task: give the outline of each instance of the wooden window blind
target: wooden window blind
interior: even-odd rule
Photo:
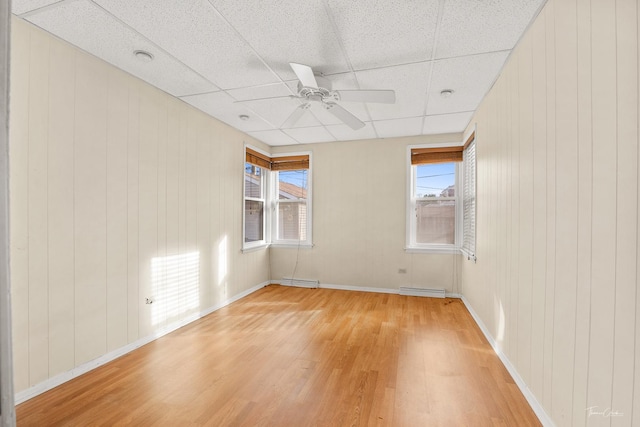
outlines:
[[[309,155],[300,155],[298,156],[293,156],[275,157],[271,159],[271,169],[277,171],[288,170],[292,170],[309,169]]]
[[[456,146],[454,147],[421,148],[411,149],[411,165],[434,163],[462,162],[463,158],[463,146]]]
[[[246,162],[268,169],[276,171],[289,170],[309,169],[309,155],[285,156],[272,158],[246,147]]]
[[[262,167],[262,168],[271,169],[271,158],[265,155],[250,149],[251,148],[246,148],[246,162]]]

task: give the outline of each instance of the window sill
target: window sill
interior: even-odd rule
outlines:
[[[477,259],[474,253],[471,253],[464,249],[460,249],[460,253],[469,260],[471,260],[475,263],[477,260]]]
[[[272,243],[271,246],[275,248],[295,249],[299,248],[304,249],[311,249],[315,246],[311,243]]]
[[[242,253],[249,253],[254,252],[265,249],[268,249],[270,245],[266,243],[264,244],[257,245],[255,246],[243,247],[242,249]]]
[[[453,246],[446,246],[442,246],[418,247],[405,247],[405,252],[408,253],[435,254],[460,254],[460,248]]]

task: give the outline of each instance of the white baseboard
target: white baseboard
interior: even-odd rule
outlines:
[[[319,287],[321,288],[339,290],[355,291],[368,292],[382,293],[393,294],[398,294],[398,289],[382,288],[363,287],[355,286],[339,285],[324,283],[320,283]]]
[[[156,339],[163,336],[228,305],[270,284],[270,281],[266,281],[236,295],[220,303],[156,331],[150,335],[139,339],[134,342],[99,357],[74,368],[72,370],[59,374],[18,393],[15,394],[15,405],[19,404],[92,370],[116,359]]]
[[[498,346],[491,334],[475,311],[471,306],[468,300],[462,295],[461,298],[465,306],[483,333],[497,355],[500,359],[507,370],[514,380],[538,418],[544,427],[555,427],[555,425],[540,403],[538,401],[518,372],[507,357]]]

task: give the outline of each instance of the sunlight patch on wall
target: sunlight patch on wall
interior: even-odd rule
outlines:
[[[176,318],[199,307],[200,298],[199,291],[199,251],[185,254],[153,258],[151,262],[151,277],[152,293],[154,301],[151,310],[151,320],[153,325],[157,325],[165,321]]]
[[[218,269],[217,280],[216,284],[218,289],[217,290],[217,295],[218,301],[222,301],[226,299],[228,295],[227,294],[229,265],[228,252],[228,239],[226,235],[220,240],[218,247]]]
[[[504,340],[506,324],[505,323],[505,318],[504,309],[501,301],[498,301],[499,312],[498,313],[498,326],[496,338],[496,342],[501,346],[501,345]]]
[[[222,284],[227,275],[228,270],[227,261],[228,263],[227,246],[227,236],[225,235],[220,242],[218,246],[218,278],[217,282],[220,286]]]

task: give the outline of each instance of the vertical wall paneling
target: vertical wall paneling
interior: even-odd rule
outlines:
[[[170,257],[175,257],[181,253],[179,243],[179,177],[180,155],[180,132],[181,114],[179,102],[174,100],[169,100],[167,105],[166,130],[166,148],[165,153],[166,175],[165,186],[166,190],[165,201],[166,210],[165,219],[165,227],[166,231],[165,238],[166,243],[165,250],[165,256]],[[166,281],[171,282],[180,275],[179,267],[175,266],[170,266],[166,272]],[[176,292],[178,301],[175,303],[181,307],[184,303],[182,300],[183,290],[183,283],[178,282],[179,291]]]
[[[139,264],[140,313],[139,326],[141,335],[146,336],[152,332],[155,325],[159,326],[162,317],[159,312],[165,304],[159,297],[159,289],[155,286],[160,282],[152,283],[152,260],[158,256],[158,194],[160,190],[158,186],[159,103],[155,90],[148,87],[141,88],[139,123],[140,138],[139,143],[139,212]],[[153,300],[156,305],[146,303],[147,299]],[[152,319],[153,314],[157,315]]]
[[[578,161],[578,213],[577,223],[578,229],[577,252],[576,327],[573,368],[574,372],[573,395],[573,424],[584,425],[586,421],[588,368],[590,340],[591,284],[591,271],[592,243],[591,235],[593,195],[591,191],[592,183],[592,170],[593,160],[592,155],[591,66],[591,7],[589,2],[577,2],[577,87],[578,143],[577,147]]]
[[[152,274],[157,274],[154,278],[157,282],[151,284],[161,289],[163,301],[154,301],[155,306],[151,307],[153,313],[160,313],[161,320],[159,324],[167,327],[179,317],[180,310],[171,311],[172,306],[175,302],[175,292],[171,289],[174,282],[172,274],[173,266],[170,260],[167,245],[167,178],[168,122],[168,98],[158,96],[158,110],[157,133],[158,143],[157,178],[158,193],[157,200],[157,243],[156,264],[151,264]],[[160,298],[156,291],[153,291],[155,298]]]
[[[198,204],[197,197],[197,156],[199,125],[200,116],[194,113],[190,113],[188,118],[189,122],[186,144],[185,143],[186,152],[185,175],[186,179],[185,184],[185,203],[186,207],[185,212],[185,219],[186,223],[185,230],[185,253],[189,253],[198,252],[198,256],[201,256],[197,243],[197,208]],[[200,293],[200,281],[196,280],[196,285]],[[183,263],[183,269],[187,268]]]
[[[106,157],[107,177],[106,195],[107,223],[107,308],[107,347],[110,352],[127,344],[128,340],[128,331],[127,240],[127,158],[129,105],[126,78],[119,72],[112,70],[108,76],[107,137]]]
[[[491,325],[504,310],[507,327],[518,329],[502,336],[503,328],[489,328],[495,339],[555,425],[630,426],[640,423],[640,359],[636,352],[640,335],[638,282],[639,240],[639,95],[640,9],[636,0],[597,1],[549,0],[512,54],[495,85],[483,101],[472,121],[478,132],[478,196],[477,247],[484,252],[475,265],[461,264],[464,295],[486,325]],[[497,173],[508,184],[495,185],[492,174]],[[513,323],[514,304],[518,303],[518,321]],[[521,339],[530,338],[529,350]],[[497,218],[497,228],[489,217]],[[496,172],[481,169],[496,168]]]
[[[15,392],[27,396],[42,388],[43,382],[108,354],[174,326],[269,279],[268,257],[262,252],[247,255],[240,253],[241,229],[242,139],[247,137],[174,98],[14,17],[13,26],[10,144],[11,163],[11,250]],[[226,269],[223,292],[214,292],[218,261],[224,258]],[[146,297],[156,300],[146,305]]]
[[[0,159],[0,283],[0,425],[4,427],[10,427],[15,425],[14,393],[13,380],[11,312],[10,241],[10,207],[9,203],[10,183],[9,144],[9,101],[11,33],[11,1],[5,1],[0,6],[0,22],[3,26],[0,30],[0,149],[2,155]]]
[[[545,13],[539,15],[537,24],[531,27],[532,41],[532,66],[533,104],[532,119],[533,131],[532,163],[533,187],[532,230],[533,234],[532,249],[532,302],[531,363],[531,377],[529,386],[536,396],[543,396],[543,368],[545,335],[546,273],[546,175],[546,140],[547,132],[546,128],[547,116],[546,107],[547,91],[537,89],[546,87],[546,64]]]
[[[592,191],[594,199],[592,221],[591,318],[590,351],[587,405],[591,407],[606,408],[611,404],[614,346],[614,324],[616,269],[616,236],[617,176],[616,172],[618,150],[617,141],[616,97],[617,93],[616,74],[616,63],[615,7],[610,4],[592,0],[591,4],[592,40],[592,124],[593,146],[593,182]]]
[[[555,126],[556,180],[555,191],[556,231],[554,244],[556,255],[554,306],[552,402],[552,417],[561,425],[571,425],[574,349],[575,325],[575,310],[577,251],[577,198],[578,174],[577,151],[578,146],[577,133],[577,49],[576,5],[574,0],[565,0],[556,4],[555,11]]]
[[[545,19],[546,61],[546,87],[539,90],[546,89],[547,99],[546,111],[547,115],[546,124],[547,134],[545,143],[547,155],[546,164],[546,240],[547,246],[546,250],[545,311],[545,321],[543,367],[544,388],[542,400],[545,407],[551,410],[552,404],[553,343],[555,291],[556,250],[555,246],[556,220],[556,178],[555,174],[556,168],[556,158],[555,154],[556,144],[555,135],[556,117],[555,102],[556,90],[555,69],[556,65],[555,58],[555,17],[554,2],[548,2],[544,9]]]
[[[48,378],[48,342],[49,338],[48,323],[48,250],[47,195],[48,187],[47,174],[48,132],[48,97],[49,39],[43,34],[32,35],[30,49],[30,61],[32,65],[29,75],[29,106],[28,171],[29,175],[27,191],[28,197],[28,233],[29,245],[28,268],[29,292],[29,369],[31,386]]]
[[[15,391],[21,390],[30,386],[29,377],[29,291],[28,260],[29,254],[28,229],[28,197],[19,198],[11,197],[10,203],[11,267],[11,283],[13,344],[14,358],[13,363]],[[10,194],[27,194],[29,165],[28,153],[29,131],[29,82],[31,33],[26,25],[18,20],[12,27],[11,72],[11,93],[21,93],[22,97],[10,96],[10,155],[11,161]],[[16,221],[12,218],[23,218],[27,221]]]
[[[520,137],[518,171],[520,175],[518,192],[519,196],[518,210],[520,214],[519,229],[519,243],[517,247],[518,281],[519,288],[518,297],[518,321],[517,366],[522,377],[528,384],[531,379],[532,296],[532,252],[533,230],[532,226],[533,198],[533,152],[532,148],[533,138],[532,106],[533,101],[532,72],[532,39],[531,34],[526,34],[520,43],[521,54],[518,58],[519,96],[519,114],[516,121],[521,124],[519,131]]]
[[[74,240],[75,260],[75,364],[84,363],[106,353],[107,347],[106,326],[106,232],[107,228],[106,205],[106,164],[107,156],[106,147],[107,133],[107,71],[101,62],[92,57],[76,56],[75,115],[74,150]]]
[[[201,128],[197,142],[196,149],[197,157],[195,167],[197,174],[197,190],[196,194],[197,204],[196,222],[197,232],[197,246],[201,248],[200,259],[209,261],[212,257],[210,229],[211,206],[209,197],[210,193],[209,168],[211,140],[206,122],[203,119],[200,123]],[[210,263],[201,263],[199,274],[201,299],[208,300],[211,295],[211,280],[209,267]],[[239,163],[235,165],[239,169],[243,166]]]
[[[74,317],[74,168],[68,166],[73,164],[74,156],[74,140],[75,66],[74,50],[69,46],[53,43],[50,48],[50,57],[58,59],[50,61],[49,76],[58,84],[49,86],[48,173],[47,217],[48,221],[49,297],[48,317],[49,331],[49,376],[55,375],[73,369],[75,360],[74,349],[75,330]]]
[[[520,279],[517,264],[519,258],[520,238],[520,219],[519,215],[520,201],[520,176],[518,172],[520,168],[520,149],[521,139],[519,118],[520,114],[520,104],[519,99],[520,87],[518,62],[514,58],[514,66],[507,75],[509,83],[508,93],[510,106],[509,111],[510,115],[508,119],[510,160],[509,185],[507,193],[509,200],[509,216],[507,220],[511,230],[508,255],[508,283],[512,284],[509,294],[507,307],[509,314],[507,319],[508,355],[513,361],[519,361],[518,346],[519,325],[520,317],[519,309],[520,295]]]
[[[128,343],[134,342],[139,336],[139,317],[141,296],[139,289],[139,133],[140,101],[139,82],[133,81],[128,84],[129,91],[128,96],[128,108],[129,114],[127,138],[127,288],[128,292],[127,317]]]
[[[634,352],[634,388],[633,399],[630,418],[632,425],[640,425],[640,326],[640,315],[637,314],[640,310],[640,292],[637,291],[640,284],[640,276],[636,270],[636,295],[635,301],[636,305]],[[637,61],[636,66],[638,71],[636,77],[636,96],[639,102],[636,104],[638,125],[638,131],[640,134],[640,7],[637,7],[636,14],[636,22],[639,26],[636,29],[635,39],[638,40],[636,48]],[[640,266],[640,214],[636,216],[636,236],[638,243],[636,250],[636,269]],[[640,213],[640,197],[638,197],[638,203],[636,206],[636,212]],[[637,163],[637,167],[640,167],[640,150],[638,150]],[[638,179],[636,185],[640,190],[640,174],[638,174]],[[640,146],[640,135],[638,135],[638,143]]]
[[[636,312],[635,302],[637,289],[637,239],[638,167],[638,48],[637,13],[638,3],[634,0],[617,0],[616,5],[616,74],[617,156],[617,176],[616,245],[614,335],[613,384],[611,408],[622,413],[631,414],[634,389],[632,373],[634,369],[635,332],[634,328]],[[630,419],[621,420],[617,416],[611,425],[629,425]]]

